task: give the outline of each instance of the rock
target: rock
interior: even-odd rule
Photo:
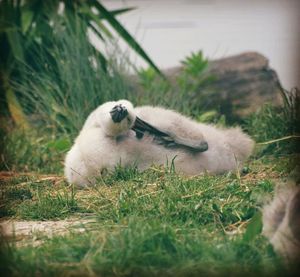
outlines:
[[[282,103],[282,99],[281,94],[283,90],[277,75],[276,72],[269,67],[269,63],[267,58],[260,54],[255,52],[247,52],[241,54],[212,61],[209,63],[208,73],[216,77],[216,79],[212,86],[215,91],[219,93],[219,103],[211,103],[211,105],[220,105],[220,112],[226,115],[229,120],[237,117],[239,118],[250,114],[254,112],[265,103],[269,102],[273,104],[278,105]],[[181,67],[166,69],[164,72],[168,78],[172,79],[181,72]]]

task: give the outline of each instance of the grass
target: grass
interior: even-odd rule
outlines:
[[[2,134],[1,143],[2,141],[1,150],[1,157],[0,170],[24,172],[28,171],[32,172],[33,171],[41,173],[62,173],[62,168],[63,156],[71,144],[69,137],[65,136],[58,138],[54,135],[49,134],[39,131],[39,129],[27,131],[15,129],[0,129],[0,137]]]
[[[86,232],[80,236],[72,234],[66,237],[58,237],[46,242],[41,247],[34,249],[29,247],[17,250],[13,257],[17,262],[12,271],[16,274],[22,272],[24,276],[41,275],[50,276],[67,274],[80,276],[96,274],[103,276],[187,276],[199,276],[199,274],[214,275],[232,274],[236,275],[240,273],[249,274],[262,274],[266,271],[270,273],[280,268],[279,264],[271,264],[277,260],[274,253],[265,240],[261,238],[246,244],[239,238],[233,240],[223,235],[209,239],[202,229],[191,231],[183,229],[176,229],[156,220],[144,221],[131,217],[122,227],[116,226],[95,232]]]
[[[298,118],[294,119],[291,115],[291,111],[287,106],[279,107],[275,107],[269,104],[266,104],[256,111],[257,112],[249,116],[245,121],[244,127],[253,138],[257,142],[266,142],[271,140],[293,135],[300,133]],[[279,154],[299,152],[299,139],[291,138],[292,139],[285,140],[278,142],[265,145],[261,147],[260,152],[261,156],[265,154]]]
[[[6,275],[23,276],[144,276],[255,275],[280,276],[289,272],[266,239],[261,234],[262,224],[260,210],[264,202],[272,196],[275,184],[294,168],[294,141],[290,140],[259,147],[241,173],[235,172],[216,176],[202,175],[189,178],[177,175],[172,160],[167,167],[153,167],[144,172],[138,172],[135,167],[129,168],[116,167],[114,173],[99,178],[96,185],[85,189],[77,189],[67,184],[63,177],[63,159],[88,114],[95,108],[105,101],[123,98],[133,99],[134,104],[164,104],[204,122],[226,125],[226,118],[219,113],[217,105],[210,107],[207,101],[220,96],[210,88],[214,77],[207,75],[208,62],[199,51],[183,60],[183,71],[170,83],[160,78],[151,70],[140,71],[139,75],[143,92],[131,90],[119,69],[117,60],[109,62],[107,71],[100,67],[101,59],[86,40],[86,34],[79,28],[72,30],[67,28],[62,37],[58,37],[50,58],[40,48],[34,56],[35,67],[21,65],[24,72],[21,82],[12,82],[19,95],[32,127],[30,131],[15,130],[6,125],[1,135],[0,216],[7,219],[31,221],[95,219],[91,227],[81,226],[86,229],[82,234],[71,228],[67,234],[57,234],[50,238],[42,234],[32,234],[26,246],[18,244],[19,235],[9,241],[1,240],[1,259],[0,270],[6,270]],[[293,120],[285,107],[265,106],[244,122],[243,127],[258,143],[298,133]],[[35,237],[40,237],[38,247],[34,242]]]
[[[35,275],[50,276],[89,276],[93,275],[114,276],[160,276],[239,275],[278,276],[293,272],[286,268],[269,243],[261,234],[262,225],[260,215],[261,206],[272,196],[275,185],[293,170],[297,155],[285,147],[287,143],[258,147],[256,153],[245,166],[241,173],[237,172],[214,176],[205,175],[188,178],[176,174],[176,168],[170,163],[168,167],[154,167],[139,173],[135,167],[129,168],[116,167],[114,173],[99,178],[96,185],[85,189],[77,189],[67,184],[62,176],[62,164],[65,153],[70,145],[70,137],[47,132],[39,133],[38,129],[29,133],[11,130],[7,134],[1,157],[3,163],[1,177],[0,197],[1,202],[0,213],[5,219],[42,221],[53,220],[75,220],[93,218],[92,226],[84,227],[86,232],[78,233],[70,227],[70,232],[64,235],[58,234],[51,238],[41,234],[34,236],[40,238],[38,247],[29,239],[27,244],[20,246],[15,240],[3,242],[1,255],[6,262],[3,268],[8,274],[30,276]],[[244,127],[259,141],[271,139],[286,135],[289,131],[288,127],[282,128],[285,118],[277,115],[275,109],[267,106],[246,122]],[[261,128],[267,131],[262,133]]]
[[[261,232],[262,224],[260,216],[260,208],[273,193],[274,186],[293,169],[297,155],[293,154],[293,142],[287,141],[258,147],[256,153],[246,165],[241,173],[237,172],[214,176],[204,175],[189,178],[177,175],[171,161],[167,168],[153,167],[144,172],[138,172],[135,167],[129,168],[116,167],[115,172],[99,178],[95,186],[79,190],[67,184],[62,176],[62,165],[65,154],[71,143],[72,133],[48,130],[41,132],[37,128],[28,132],[10,129],[6,133],[1,155],[2,166],[0,193],[0,214],[3,218],[28,221],[65,220],[92,218],[96,221],[82,233],[75,232],[71,227],[68,234],[55,236],[51,238],[39,234],[41,244],[37,246],[29,241],[26,246],[20,246],[15,240],[3,242],[1,255],[6,262],[3,268],[8,274],[30,276],[35,275],[50,276],[90,276],[94,275],[113,276],[154,276],[245,275],[272,276],[292,273],[283,264]],[[290,128],[292,124],[284,109],[266,106],[245,122],[243,127],[259,142],[293,134]],[[212,120],[221,122],[213,113]]]
[[[193,53],[182,62],[183,70],[171,83],[161,78],[151,69],[139,72],[141,91],[129,86],[120,68],[118,53],[109,60],[106,70],[101,66],[101,58],[87,40],[85,31],[77,24],[75,28],[65,27],[64,32],[56,33],[53,50],[39,48],[34,51],[31,65],[20,64],[20,76],[11,82],[29,119],[31,130],[26,132],[9,128],[6,118],[1,119],[0,216],[7,219],[31,221],[66,220],[92,218],[96,221],[82,233],[75,232],[71,227],[69,233],[51,237],[41,234],[38,247],[34,242],[35,234],[28,241],[27,246],[17,244],[18,235],[10,240],[1,240],[1,256],[0,271],[6,271],[6,275],[23,276],[160,276],[238,275],[280,276],[289,272],[266,239],[261,234],[262,223],[259,212],[266,199],[271,197],[276,182],[287,176],[294,166],[294,141],[290,140],[261,146],[242,171],[216,176],[203,175],[189,178],[177,175],[172,162],[167,168],[153,167],[142,173],[133,168],[117,167],[114,173],[99,178],[95,186],[79,190],[67,184],[63,177],[63,159],[88,114],[99,105],[106,101],[127,98],[135,104],[158,104],[175,109],[204,122],[226,125],[226,117],[218,112],[219,94],[211,87],[215,77],[207,74],[208,62],[201,52]],[[297,125],[284,105],[284,107],[265,106],[244,122],[243,127],[258,143],[298,133]]]
[[[162,79],[152,68],[140,70],[138,73],[140,89],[139,88],[133,98],[137,105],[147,105],[150,103],[153,105],[158,105],[173,109],[183,113],[197,118],[200,114],[207,113],[211,115],[214,114],[213,119],[214,123],[218,122],[221,116],[218,112],[219,100],[218,102],[219,97],[213,87],[213,82],[215,81],[216,77],[208,73],[208,68],[209,62],[204,56],[201,50],[194,53],[193,52],[181,61],[182,71],[171,78],[167,79]],[[211,103],[215,105],[212,107]]]
[[[243,174],[229,174],[217,176],[206,175],[189,178],[179,176],[167,168],[154,167],[140,174],[135,168],[123,169],[118,167],[115,173],[100,179],[96,185],[83,190],[68,186],[60,176],[30,175],[12,175],[3,181],[1,187],[1,195],[6,200],[7,216],[22,220],[47,220],[71,218],[75,215],[84,219],[89,214],[95,218],[95,224],[83,233],[70,232],[66,235],[45,239],[39,247],[31,246],[16,247],[11,244],[5,253],[8,262],[6,269],[15,275],[30,276],[34,275],[51,276],[95,275],[108,276],[197,276],[201,274],[219,276],[225,274],[237,275],[241,274],[252,275],[279,274],[286,270],[265,238],[257,230],[245,239],[244,231],[250,226],[251,219],[258,213],[263,202],[272,194],[276,179],[287,176],[289,169],[285,166],[291,162],[291,157],[274,158],[265,157],[258,160],[252,160],[246,166]]]
[[[103,62],[101,54],[90,44],[87,38],[86,27],[80,19],[76,18],[72,22],[66,21],[62,30],[56,33],[53,37],[53,46],[50,50],[44,47],[33,48],[31,51],[32,61],[31,65],[19,63],[18,65],[22,74],[21,78],[13,79],[11,81],[12,86],[18,93],[19,98],[24,110],[31,120],[30,121],[36,127],[68,135],[72,138],[78,133],[90,112],[104,102],[114,100],[128,98],[129,87],[122,73],[123,67],[125,67],[122,56],[118,50],[114,50],[107,59],[107,65],[104,69],[101,62]],[[118,49],[116,43],[111,42],[111,44],[105,46]]]

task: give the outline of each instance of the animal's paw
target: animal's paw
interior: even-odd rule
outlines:
[[[117,104],[119,105],[114,106],[112,110],[110,112],[111,117],[114,123],[119,123],[128,115],[128,111],[126,107],[121,104]]]

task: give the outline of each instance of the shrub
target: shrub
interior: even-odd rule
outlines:
[[[120,98],[127,98],[128,88],[124,80],[117,67],[116,59],[108,61],[107,68],[103,68],[101,64],[103,58],[99,54],[88,41],[84,26],[78,21],[75,29],[70,28],[74,25],[67,25],[64,31],[54,37],[55,43],[50,55],[45,48],[36,48],[33,54],[35,67],[19,64],[23,69],[23,77],[21,81],[13,82],[14,87],[19,93],[22,100],[22,104],[28,115],[34,114],[38,116],[38,122],[45,127],[69,134],[73,134],[78,132],[89,113],[99,105],[107,101]]]
[[[260,154],[270,153],[277,154],[299,152],[299,136],[300,131],[299,127],[300,125],[297,105],[299,105],[298,98],[299,91],[296,89],[289,92],[287,90],[283,95],[284,105],[276,107],[270,104],[266,104],[259,109],[245,120],[244,126],[250,135],[259,143],[270,142],[262,146]],[[291,97],[295,97],[295,100],[291,101],[286,100]],[[272,142],[272,140],[277,140],[279,141]]]

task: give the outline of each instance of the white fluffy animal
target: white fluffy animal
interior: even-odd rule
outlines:
[[[168,162],[174,161],[176,171],[188,175],[197,175],[204,172],[213,173],[220,173],[238,169],[246,158],[251,154],[254,144],[253,140],[238,128],[222,129],[209,125],[199,123],[176,112],[159,107],[145,106],[135,107],[127,100],[107,102],[100,106],[90,114],[74,144],[65,159],[65,174],[68,181],[80,186],[88,185],[94,182],[95,177],[100,175],[104,170],[112,171],[119,163],[123,166],[136,165],[139,170],[145,170],[154,164],[159,165],[164,165]],[[149,127],[154,129],[154,133],[148,131]]]
[[[288,182],[277,185],[275,192],[274,199],[267,205],[263,209],[263,234],[267,237],[277,253],[284,257],[285,261],[289,263],[297,263],[300,270],[300,186],[294,179],[290,179]],[[297,169],[299,173],[299,166]]]

